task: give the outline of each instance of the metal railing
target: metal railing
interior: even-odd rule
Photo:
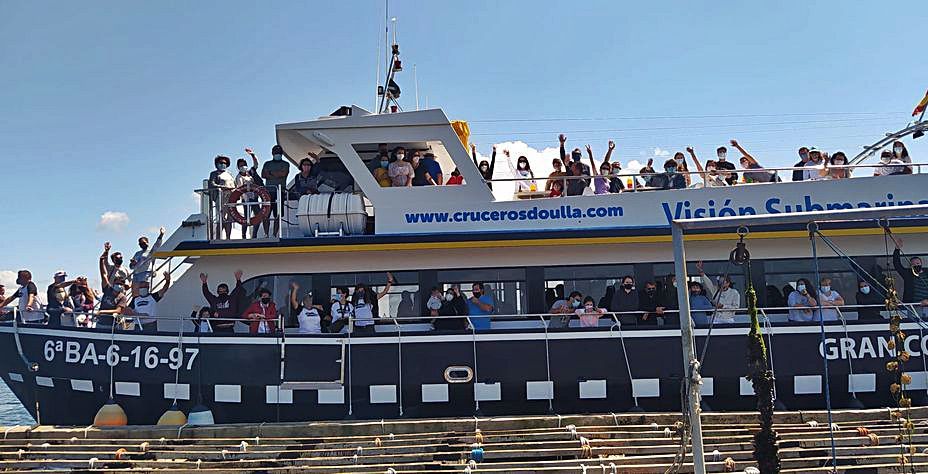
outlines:
[[[259,231],[266,228],[265,238],[274,239],[282,238],[291,224],[290,211],[297,209],[289,204],[289,192],[285,186],[250,186],[241,191],[241,197],[234,202],[229,202],[231,194],[240,192],[237,188],[222,188],[205,186],[193,191],[201,197],[201,210],[207,217],[207,240],[239,240],[259,238]],[[268,205],[266,217],[256,222],[250,222]],[[244,224],[232,218],[232,208],[234,207],[243,218]],[[257,200],[263,190],[270,200]]]

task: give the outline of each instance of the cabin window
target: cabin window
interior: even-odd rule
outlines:
[[[393,272],[394,284],[386,295],[377,302],[378,310],[377,314],[380,318],[409,317],[421,316],[420,303],[417,296],[419,291],[418,272],[410,271]],[[347,287],[349,291],[349,296],[352,295],[357,284],[366,284],[376,292],[382,291],[387,280],[386,272],[370,272],[366,273],[336,274],[331,275],[331,285],[329,299],[331,304],[331,296],[335,294],[338,287]]]
[[[815,278],[815,269],[814,262],[810,257],[801,259],[791,259],[769,260],[765,261],[765,284],[768,292],[772,292],[775,287],[779,292],[778,297],[785,307],[789,294],[784,292],[784,287],[788,285],[794,289],[799,278],[806,278],[819,289],[820,283]],[[858,287],[858,279],[856,275],[851,269],[847,261],[837,258],[821,258],[819,262],[819,271],[821,279],[827,277],[832,280],[831,287],[843,297],[846,304],[856,304],[856,295]],[[768,307],[772,305],[768,297]]]
[[[470,298],[473,283],[483,283],[486,291],[492,296],[495,303],[494,313],[503,315],[518,314],[524,314],[528,307],[526,299],[525,274],[525,268],[497,269],[447,270],[437,272],[437,276],[443,290],[447,289],[453,284],[459,284],[466,298]]]
[[[741,308],[746,307],[745,293],[747,288],[747,283],[743,268],[744,267],[736,266],[727,261],[705,261],[703,264],[703,269],[708,278],[713,278],[712,283],[717,284],[716,278],[728,275],[732,282],[732,287],[737,290],[740,296],[741,300],[739,304]],[[663,285],[670,284],[672,275],[675,275],[675,264],[671,262],[653,264],[653,272],[659,288]],[[687,269],[688,280],[691,281],[699,282],[705,285],[705,278],[701,277],[697,270],[695,262],[687,262]],[[713,295],[706,294],[711,299]],[[757,289],[758,293],[761,291]]]
[[[617,285],[625,275],[634,275],[634,265],[586,265],[584,266],[558,267],[548,267],[544,268],[545,286],[546,310],[552,306],[554,302],[562,296],[566,297],[573,291],[578,291],[585,296],[590,296],[598,303],[604,297],[607,287]],[[563,295],[559,294],[563,288]],[[605,302],[607,307],[610,302]]]
[[[439,185],[448,184],[456,167],[442,141],[433,140],[431,141],[420,141],[354,144],[353,148],[381,187],[385,188],[406,186],[406,176],[390,170],[396,159],[398,148],[402,147],[406,160],[412,164],[411,160],[415,156],[419,156],[423,170],[428,170],[431,183],[423,174],[415,175],[419,177],[411,184],[422,186],[434,184]],[[426,163],[426,154],[434,155],[434,163]],[[413,175],[408,175],[409,180],[413,179]]]

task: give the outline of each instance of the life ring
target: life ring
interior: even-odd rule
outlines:
[[[244,225],[256,225],[264,221],[269,215],[271,211],[271,197],[267,190],[263,187],[255,187],[251,189],[247,186],[240,186],[231,192],[228,200],[229,212],[232,219],[238,223]],[[241,200],[244,195],[249,192],[254,192],[260,200],[259,210],[247,220],[236,204]],[[246,206],[255,205],[252,203],[242,203]]]

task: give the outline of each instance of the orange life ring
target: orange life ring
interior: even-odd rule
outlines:
[[[264,221],[269,215],[271,211],[271,197],[267,190],[263,187],[256,187],[250,190],[248,186],[241,186],[230,192],[228,203],[230,215],[232,219],[240,224],[256,225]],[[246,219],[236,204],[247,192],[254,192],[260,200],[259,210],[250,219]],[[244,203],[245,206],[255,205],[252,203]]]

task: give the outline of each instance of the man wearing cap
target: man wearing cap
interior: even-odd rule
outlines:
[[[140,283],[149,281],[151,276],[153,259],[152,254],[158,250],[162,244],[165,231],[164,227],[159,228],[159,234],[154,245],[149,251],[149,241],[146,235],[139,237],[138,242],[140,250],[135,253],[130,261],[129,267],[132,272],[132,281],[133,291],[140,287]]]
[[[721,146],[717,148],[717,159],[716,165],[721,174],[728,185],[735,185],[738,180],[738,173],[728,172],[736,169],[735,165],[727,160],[727,147]]]
[[[804,167],[809,160],[809,148],[804,146],[798,149],[798,153],[800,157],[800,161],[793,165],[794,168],[799,168]],[[794,169],[792,173],[792,181],[804,181],[804,170],[798,169]]]
[[[48,325],[56,327],[61,326],[61,316],[64,310],[64,305],[68,298],[68,292],[66,288],[76,283],[76,280],[67,281],[67,274],[63,271],[57,271],[53,277],[53,281],[47,288],[47,297],[46,312],[48,316]]]
[[[819,171],[823,166],[824,161],[821,151],[813,148],[809,152],[809,160],[802,166],[807,169],[803,169],[803,181],[821,180],[822,178]]]
[[[213,218],[216,222],[215,233],[213,237],[217,239],[221,238],[221,230],[225,230],[226,238],[230,238],[232,223],[230,214],[227,206],[229,195],[235,186],[232,174],[228,171],[231,161],[229,157],[218,155],[214,160],[215,170],[210,173],[208,183],[208,187],[210,190],[210,199],[214,207],[214,214]]]

